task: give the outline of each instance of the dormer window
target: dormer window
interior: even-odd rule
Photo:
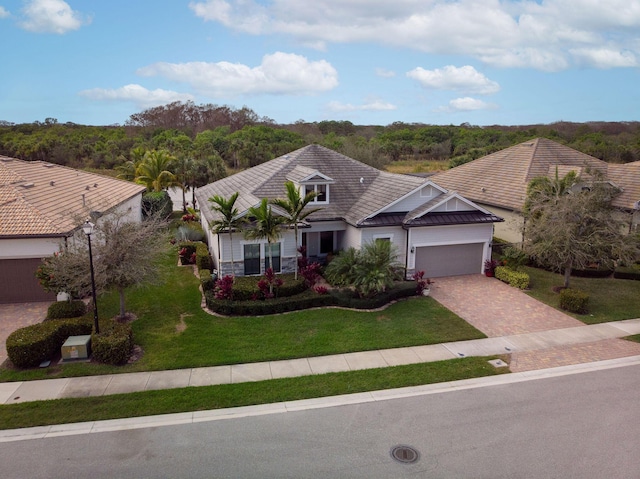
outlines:
[[[316,197],[314,198],[313,203],[329,203],[329,184],[305,184],[305,195],[309,193],[316,193]]]
[[[310,193],[317,194],[312,202],[314,204],[328,204],[330,200],[329,184],[335,183],[333,179],[316,170],[304,166],[298,165],[287,174],[286,178],[298,186],[301,194],[305,196]]]

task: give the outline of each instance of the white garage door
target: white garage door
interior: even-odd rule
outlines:
[[[438,277],[480,273],[482,269],[483,247],[483,243],[475,243],[471,244],[449,245],[425,247],[420,247],[416,249],[416,254],[415,271],[425,271],[425,276],[432,277]]]

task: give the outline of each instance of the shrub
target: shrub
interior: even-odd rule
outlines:
[[[318,263],[311,263],[309,264],[305,257],[305,261],[298,260],[300,266],[300,263],[305,263],[300,268],[300,275],[304,278],[306,286],[310,287],[314,286],[321,276],[321,272],[322,266]]]
[[[251,276],[249,277],[236,277],[233,286],[233,300],[242,301],[262,298],[260,289],[258,284],[264,277]],[[296,281],[293,274],[283,274],[276,277],[283,281],[277,289],[277,297],[284,297],[292,296],[300,293],[307,289],[304,281],[301,277]]]
[[[147,192],[143,194],[142,201],[142,209],[143,217],[153,217],[157,215],[163,218],[168,218],[173,213],[173,204],[168,192],[166,191],[162,191],[158,192]]]
[[[74,300],[72,301],[59,301],[51,304],[48,309],[47,315],[47,319],[54,319],[75,318],[83,316],[86,312],[86,306],[84,302],[80,300]]]
[[[582,314],[586,314],[588,311],[588,307],[589,295],[585,292],[581,290],[567,288],[560,291],[560,305],[561,309],[575,313]]]
[[[210,269],[203,269],[199,271],[200,279],[200,283],[203,291],[213,291],[215,284],[215,280],[212,275]]]
[[[59,352],[61,347],[69,336],[84,335],[92,334],[92,321],[87,318],[74,318],[55,321],[48,321],[16,330],[7,337],[6,347],[9,358],[16,367],[23,368],[36,367],[42,362],[53,357]]]
[[[429,288],[433,281],[428,278],[424,279],[424,271],[418,271],[414,273],[412,278],[416,283],[416,295],[423,295],[424,291]]]
[[[213,262],[206,244],[202,242],[197,242],[196,245],[195,255],[196,253],[195,262],[197,267],[199,271],[205,269],[212,270]]]
[[[218,300],[232,300],[234,295],[233,284],[234,286],[234,280],[233,276],[227,275],[215,281],[214,292],[214,298]]]
[[[187,223],[182,223],[176,230],[175,235],[175,239],[180,242],[189,241],[193,241],[193,242],[206,240],[206,235],[200,223],[192,222]]]
[[[113,365],[118,365],[125,364],[130,357],[133,346],[133,333],[129,324],[120,323],[113,321],[105,327],[101,327],[101,334],[92,334],[92,354],[94,359],[102,363]]]
[[[323,295],[327,294],[329,290],[328,289],[326,286],[318,285],[317,285],[313,287],[313,290],[318,294]]]
[[[495,270],[495,277],[500,280],[507,283],[512,286],[520,289],[524,289],[528,288],[530,280],[529,275],[526,273],[518,271],[515,271],[510,268],[506,266],[498,266]]]
[[[513,270],[519,270],[523,266],[529,263],[529,256],[519,248],[512,246],[508,246],[503,249],[502,257],[501,258],[503,265],[510,267]]]

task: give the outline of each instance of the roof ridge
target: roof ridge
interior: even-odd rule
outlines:
[[[530,146],[532,146],[531,154],[529,155],[527,167],[524,177],[525,181],[529,176],[530,172],[532,171],[533,161],[537,152],[540,142],[541,138],[537,136],[533,141]],[[530,141],[521,143],[519,146],[524,145]]]

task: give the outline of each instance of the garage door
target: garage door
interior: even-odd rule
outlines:
[[[482,270],[483,246],[482,242],[472,244],[448,245],[439,246],[423,247],[416,248],[416,262],[415,267],[416,271],[425,271],[425,276],[432,277],[438,277],[480,273]]]
[[[0,303],[12,303],[42,301],[55,301],[55,294],[45,292],[38,282],[35,273],[41,262],[39,258],[31,259],[0,260]]]

